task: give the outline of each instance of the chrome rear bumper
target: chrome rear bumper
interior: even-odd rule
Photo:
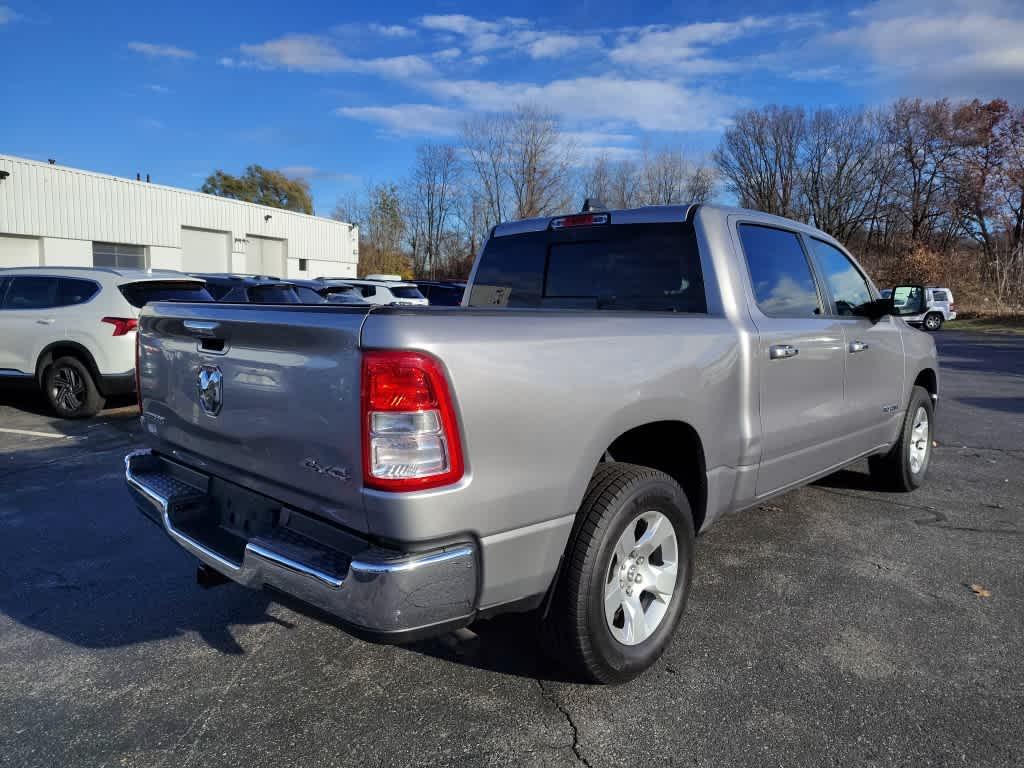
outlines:
[[[239,559],[187,532],[186,520],[209,509],[210,499],[201,474],[178,466],[147,450],[137,450],[125,456],[125,479],[140,511],[163,528],[170,538],[203,563],[236,582],[251,588],[270,586],[331,613],[358,630],[380,639],[401,640],[407,635],[421,635],[433,628],[445,629],[469,622],[475,612],[477,593],[477,559],[475,546],[469,542],[427,552],[407,553],[380,549],[348,535],[344,538],[360,543],[350,551],[330,546],[284,527],[246,540]]]

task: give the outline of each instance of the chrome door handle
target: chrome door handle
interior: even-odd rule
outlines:
[[[848,349],[850,353],[856,353],[864,351],[869,349],[869,344],[858,340],[854,340],[856,341],[850,342]]]
[[[788,359],[797,356],[799,352],[798,348],[787,344],[783,344],[779,345],[774,345],[769,348],[769,355],[770,359]]]
[[[37,319],[36,322],[37,324],[46,325],[50,325],[55,322],[55,318],[48,318],[44,319]]]
[[[219,323],[212,321],[184,320],[183,323],[184,328],[197,336],[212,337],[219,326]]]

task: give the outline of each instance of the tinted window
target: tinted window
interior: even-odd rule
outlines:
[[[90,280],[67,278],[60,278],[59,283],[59,289],[58,301],[61,306],[69,306],[83,303],[91,299],[99,290],[99,285]]]
[[[691,312],[706,312],[706,303],[698,250],[692,224],[685,222],[672,223],[611,225],[535,232],[491,238],[481,256],[469,304],[475,306],[542,307]]]
[[[141,282],[126,284],[118,288],[131,305],[139,309],[149,302],[166,301],[195,302],[208,302],[213,301],[213,297],[202,284],[193,282],[173,281],[164,282],[156,281]]]
[[[740,237],[748,264],[756,301],[761,311],[770,316],[813,316],[821,313],[815,281],[798,236],[793,232],[759,225],[741,224],[739,228]]]
[[[270,285],[266,286],[256,286],[249,289],[249,298],[251,302],[265,304],[294,304],[301,303],[293,288],[287,285]]]
[[[376,287],[371,285],[361,285],[363,286],[358,286],[361,292],[363,297],[373,297],[376,293]]]
[[[425,298],[417,287],[407,286],[390,287],[390,290],[394,297],[402,299],[421,299]]]
[[[809,238],[810,247],[832,296],[838,315],[851,315],[856,307],[871,301],[871,296],[868,285],[863,276],[844,253],[830,244],[814,238]]]
[[[935,290],[932,292],[933,300],[939,302],[944,302],[948,301],[948,297],[946,292],[941,290]]]
[[[317,292],[305,286],[293,286],[293,289],[302,304],[320,304],[325,303],[325,299]]]
[[[145,268],[145,250],[144,246],[93,242],[93,265],[99,267],[140,268]]]
[[[6,296],[4,307],[8,309],[30,309],[51,308],[59,305],[59,279],[54,277],[37,277],[17,276],[12,278]]]

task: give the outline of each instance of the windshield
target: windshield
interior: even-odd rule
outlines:
[[[482,254],[469,302],[470,306],[542,307],[687,312],[706,313],[706,303],[698,249],[692,225],[687,222],[672,223],[608,225],[527,233],[491,238]]]
[[[172,281],[168,282],[152,281],[132,283],[119,286],[119,290],[132,306],[139,308],[150,302],[163,301],[198,302],[210,302],[214,300],[203,284],[199,282],[185,281]]]

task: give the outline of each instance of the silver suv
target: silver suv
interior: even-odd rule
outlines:
[[[177,272],[100,268],[48,267],[0,269],[0,379],[33,381],[42,389],[57,415],[67,418],[92,416],[102,408],[107,397],[135,391],[135,334],[140,310],[148,301],[163,300],[212,301],[202,281]]]
[[[916,326],[920,326],[929,331],[939,331],[945,322],[955,320],[957,316],[952,291],[945,287],[925,287],[925,311],[917,315],[904,318],[906,322]],[[887,289],[881,292],[884,298],[891,298],[891,291]]]

